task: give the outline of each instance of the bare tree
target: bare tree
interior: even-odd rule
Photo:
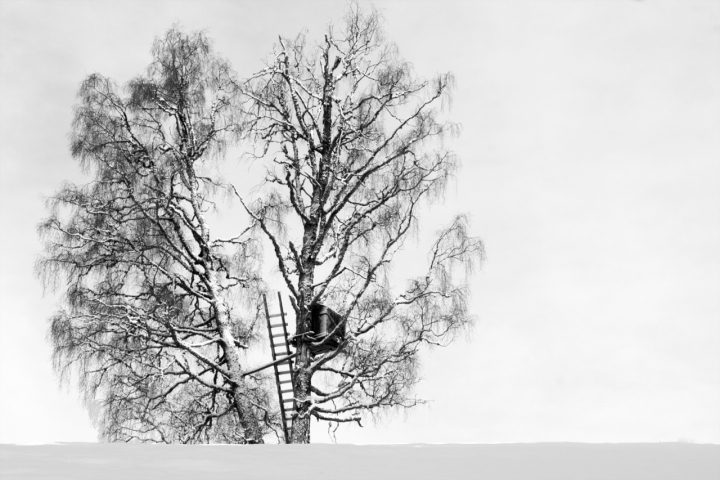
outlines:
[[[250,120],[248,130],[261,147],[255,154],[269,162],[266,195],[246,207],[272,246],[278,268],[290,293],[297,320],[296,344],[299,352],[292,381],[296,406],[291,437],[292,443],[309,443],[311,417],[330,422],[361,422],[362,415],[397,407],[412,407],[419,402],[410,392],[418,380],[418,350],[425,345],[445,345],[473,321],[468,311],[468,292],[459,265],[466,270],[482,260],[483,243],[468,235],[465,218],[458,216],[439,235],[431,249],[427,273],[394,289],[388,269],[396,253],[417,226],[419,208],[442,195],[445,184],[458,165],[455,155],[443,145],[443,139],[457,131],[455,124],[442,120],[442,105],[448,102],[454,79],[447,73],[427,81],[415,77],[410,64],[401,59],[395,46],[384,39],[377,12],[363,13],[354,4],[339,31],[330,27],[322,43],[309,46],[304,33],[293,39],[281,38],[267,67],[241,86]],[[332,334],[346,333],[319,337],[311,329],[310,312],[320,303],[337,310],[341,318]]]
[[[62,372],[76,371],[87,401],[96,411],[102,437],[110,441],[214,442],[257,443],[279,422],[276,414],[269,410],[270,400],[261,376],[245,374],[246,350],[256,336],[257,303],[263,286],[256,269],[259,256],[255,243],[242,230],[235,238],[221,239],[211,235],[209,219],[216,191],[227,189],[215,176],[208,160],[221,155],[227,144],[239,136],[236,79],[228,63],[214,53],[208,38],[203,33],[186,34],[174,27],[152,47],[153,60],[145,74],[126,84],[124,97],[114,82],[97,74],[88,76],[80,88],[72,132],[72,153],[94,176],[89,185],[67,185],[50,199],[51,215],[39,228],[46,240],[45,253],[37,265],[45,280],[63,288],[65,308],[52,318],[50,332],[56,368]]]

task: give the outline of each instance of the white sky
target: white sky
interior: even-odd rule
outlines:
[[[421,76],[451,70],[458,80],[451,117],[463,125],[463,134],[454,144],[465,165],[444,204],[431,211],[423,225],[433,228],[455,211],[470,213],[474,232],[485,240],[489,260],[472,282],[474,309],[480,320],[470,341],[461,341],[425,358],[425,379],[417,394],[433,401],[430,406],[388,418],[379,425],[338,431],[338,441],[346,443],[579,441],[583,442],[692,441],[720,443],[720,224],[720,1],[448,1],[375,1],[385,17],[387,33]],[[327,22],[340,20],[346,5],[336,1],[0,1],[0,378],[0,442],[94,441],[95,433],[74,389],[60,390],[50,367],[46,328],[57,298],[43,293],[31,267],[41,248],[34,229],[45,214],[43,201],[65,180],[84,181],[69,153],[67,138],[77,87],[86,75],[97,71],[122,83],[145,69],[152,41],[177,20],[188,29],[205,28],[242,77],[258,69],[279,33],[290,37],[306,27],[312,38],[320,38]],[[322,429],[315,430],[314,441],[329,441]]]

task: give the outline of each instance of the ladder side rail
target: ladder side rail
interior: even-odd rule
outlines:
[[[284,311],[282,302],[281,293],[277,292],[280,311],[280,315],[285,341],[285,345],[287,354],[290,355],[289,342],[287,327],[287,324]],[[292,368],[292,363],[291,366]]]
[[[281,391],[281,402],[283,406],[285,418],[288,423],[288,439],[289,437],[289,432],[295,411],[295,401],[292,380],[293,376],[292,365],[292,358],[287,358],[285,360],[276,364],[278,368],[281,366],[285,366],[285,362],[287,362],[288,370],[280,371],[280,374],[289,374],[291,380],[285,380],[281,382],[281,385],[290,384],[285,387],[290,389]],[[298,354],[295,354],[291,354],[291,357]],[[291,401],[292,405],[288,405]]]
[[[293,366],[292,359],[293,355],[298,355],[292,353],[289,359],[287,356],[285,361],[277,363],[276,368],[284,366],[286,361],[287,363],[288,370],[280,372],[280,374],[286,374],[290,377],[289,384],[289,390],[281,390],[281,401],[283,408],[284,421],[286,422],[287,433],[287,437],[289,440],[291,427],[295,410],[295,403],[292,378],[293,380]],[[281,387],[286,383],[289,381],[284,381],[281,385]]]
[[[282,293],[278,292],[278,299],[281,316],[283,333],[284,333],[286,352],[290,356],[289,339],[287,328],[287,323],[283,306],[281,294]],[[292,359],[289,359],[289,367],[291,372],[293,371],[293,363]],[[291,379],[294,375],[291,373]]]
[[[271,352],[273,361],[275,361],[277,358],[274,348],[273,336],[271,327],[270,316],[267,303],[266,295],[263,293],[264,310],[265,309],[267,324],[268,332],[271,345]]]
[[[288,433],[287,424],[280,383],[279,379],[278,364],[273,365],[275,376],[275,378],[279,401],[280,410],[284,436],[285,434],[285,441],[287,444],[289,438]],[[268,330],[271,347],[271,353],[274,362],[277,358],[274,349],[274,342],[273,342],[271,325],[270,316],[267,303],[266,295],[263,293],[263,299],[266,316]]]
[[[288,443],[289,435],[288,427],[286,417],[286,412],[282,396],[281,387],[279,381],[278,364],[273,365],[276,380],[278,388],[278,392],[280,409],[283,431],[286,445]]]

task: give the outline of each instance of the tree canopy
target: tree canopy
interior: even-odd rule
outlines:
[[[418,78],[394,45],[385,39],[378,12],[363,13],[356,6],[350,10],[341,28],[330,27],[320,44],[309,43],[304,33],[293,39],[281,38],[267,67],[242,85],[249,119],[246,132],[259,146],[257,157],[270,164],[266,194],[247,209],[270,244],[278,267],[291,297],[297,320],[297,341],[299,352],[294,381],[297,417],[293,423],[293,442],[308,442],[310,417],[332,422],[360,421],[364,413],[392,407],[411,407],[418,402],[409,392],[418,379],[418,354],[420,346],[444,344],[473,321],[467,307],[467,289],[454,270],[458,265],[470,270],[483,256],[482,242],[468,235],[466,219],[459,215],[440,233],[432,248],[426,274],[394,289],[387,273],[396,253],[418,223],[420,209],[441,196],[446,183],[458,166],[457,158],[442,141],[457,132],[457,126],[442,119],[442,107],[449,102],[454,78],[446,73],[429,80]],[[336,329],[348,332],[338,346],[319,356],[311,353],[330,339],[311,336],[310,313],[318,303],[333,307],[342,318]]]
[[[145,75],[137,77],[120,90],[113,81],[98,74],[90,75],[80,87],[72,132],[71,152],[94,177],[86,186],[66,185],[49,200],[52,215],[39,226],[47,247],[38,267],[47,280],[62,281],[66,306],[50,321],[56,366],[62,371],[76,366],[87,400],[96,407],[102,437],[112,441],[133,439],[172,442],[259,442],[275,421],[261,377],[243,375],[243,353],[256,339],[256,302],[263,284],[257,273],[257,246],[240,231],[236,237],[223,240],[212,235],[207,220],[215,192],[225,187],[203,169],[212,155],[221,155],[228,143],[238,138],[238,107],[235,75],[226,61],[215,54],[209,40],[203,33],[187,34],[174,27],[152,47],[153,60]]]

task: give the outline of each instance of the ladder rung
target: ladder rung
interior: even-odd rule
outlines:
[[[296,400],[293,398],[291,399],[285,400],[284,399],[282,403],[294,402]]]
[[[280,384],[292,383],[292,380],[290,379],[288,380],[279,381]]]
[[[274,313],[276,314],[272,314],[268,315],[268,318],[273,318],[282,316],[282,313]]]
[[[284,333],[280,333],[278,334],[272,335],[272,338],[283,337],[285,337],[285,334]]]
[[[290,390],[281,390],[281,393],[284,393],[293,392],[293,389],[288,389]]]
[[[279,324],[271,324],[270,327],[273,328],[282,327],[287,325],[282,323],[281,323]]]

